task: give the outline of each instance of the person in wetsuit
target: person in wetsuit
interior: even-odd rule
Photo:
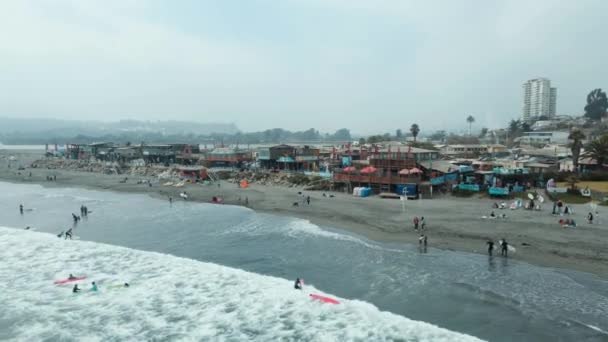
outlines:
[[[70,240],[72,240],[72,228],[69,229],[69,230],[65,232],[65,238],[66,240],[69,236]]]
[[[79,289],[78,286],[79,285],[75,284],[72,291],[74,292],[72,293],[76,293],[81,291],[80,287]]]
[[[97,286],[95,282],[92,282],[92,286],[91,291],[98,291],[98,290]]]
[[[494,242],[492,240],[488,240],[490,241],[487,241],[488,248],[488,252],[489,256],[492,256],[494,246]]]
[[[504,238],[503,238],[500,243],[501,247],[501,255],[507,257],[508,248],[508,244]]]
[[[68,279],[76,279],[76,277],[72,274],[70,272]]]
[[[300,278],[297,278],[295,282],[294,287],[296,289],[302,290],[302,282]]]
[[[23,204],[20,204],[19,206],[20,214],[23,215],[24,211]]]

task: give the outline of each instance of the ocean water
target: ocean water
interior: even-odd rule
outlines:
[[[476,338],[493,341],[608,341],[608,282],[588,274],[538,267],[510,259],[431,249],[423,253],[416,246],[378,243],[329,227],[319,227],[305,220],[257,213],[245,208],[177,201],[172,204],[146,196],[75,189],[48,189],[40,186],[0,183],[0,225],[14,228],[0,230],[0,256],[4,263],[0,270],[0,306],[12,308],[0,313],[0,339],[33,340],[123,339],[126,335],[141,339],[176,339],[265,340],[456,341]],[[84,274],[102,284],[100,293],[72,296],[69,287],[52,286],[52,280],[64,277],[69,273]],[[54,235],[72,226],[71,212],[78,213],[82,203],[93,212],[73,229],[80,241],[60,240]],[[340,305],[326,305],[309,300],[306,293],[326,293],[343,301]],[[103,290],[106,285],[128,281],[136,285],[126,291]],[[292,289],[295,277],[305,278],[305,293]],[[21,202],[27,210],[21,216],[17,208]],[[29,225],[35,232],[18,231]],[[74,319],[80,320],[73,328],[69,321]]]

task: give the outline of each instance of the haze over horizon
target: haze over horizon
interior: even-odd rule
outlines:
[[[594,88],[607,88],[603,62],[608,59],[608,49],[603,42],[608,33],[608,25],[603,24],[608,2],[588,0],[574,2],[538,1],[507,1],[497,4],[480,1],[453,2],[381,0],[374,2],[352,0],[218,1],[87,1],[51,0],[27,1],[8,0],[0,3],[0,69],[5,81],[0,84],[0,116],[115,121],[123,119],[148,120],[174,120],[235,123],[242,131],[256,131],[277,127],[298,131],[312,127],[329,132],[344,127],[361,135],[405,129],[417,122],[423,131],[465,128],[468,114],[476,118],[475,127],[501,127],[521,114],[521,84],[530,78],[547,77],[557,89],[557,114],[582,115],[587,93]]]

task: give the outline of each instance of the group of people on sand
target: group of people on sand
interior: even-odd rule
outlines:
[[[500,240],[499,239],[498,245],[500,248],[501,252],[501,256],[507,257],[508,255],[508,242],[504,238]],[[493,251],[495,246],[495,242],[493,240],[489,239],[487,242],[488,250],[488,254],[489,256],[493,256]]]

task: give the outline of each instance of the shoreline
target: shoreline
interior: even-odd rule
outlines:
[[[524,210],[495,210],[498,214],[507,213],[508,219],[483,220],[481,216],[490,214],[493,201],[488,199],[445,197],[402,202],[398,200],[372,198],[356,198],[347,194],[331,192],[335,197],[322,197],[322,191],[305,191],[301,189],[253,184],[247,189],[238,188],[236,184],[220,181],[221,186],[211,185],[187,185],[182,188],[166,187],[156,184],[151,187],[145,184],[135,184],[133,177],[126,175],[109,175],[75,171],[28,168],[17,175],[17,170],[8,168],[3,158],[0,162],[0,181],[24,184],[36,184],[46,187],[70,187],[121,192],[147,194],[153,198],[166,199],[171,195],[175,201],[182,201],[178,194],[185,190],[190,194],[190,201],[208,203],[213,196],[223,197],[225,204],[244,206],[245,197],[250,203],[245,206],[258,212],[304,219],[316,225],[329,227],[359,235],[376,242],[396,244],[405,243],[416,245],[420,233],[413,230],[412,220],[414,216],[425,216],[427,223],[426,233],[431,248],[483,254],[487,251],[486,241],[490,238],[495,241],[504,238],[518,250],[515,254],[509,254],[510,258],[539,266],[578,271],[594,274],[603,279],[608,278],[608,217],[601,210],[602,224],[588,225],[584,217],[588,209],[587,205],[572,205],[578,229],[563,229],[557,223],[559,216],[550,215],[550,205],[545,205],[544,211],[536,212]],[[298,190],[311,197],[311,206],[303,204]],[[45,181],[46,175],[57,174],[57,182]],[[129,177],[129,183],[118,183],[125,177]],[[299,206],[293,206],[293,202],[299,202]]]

